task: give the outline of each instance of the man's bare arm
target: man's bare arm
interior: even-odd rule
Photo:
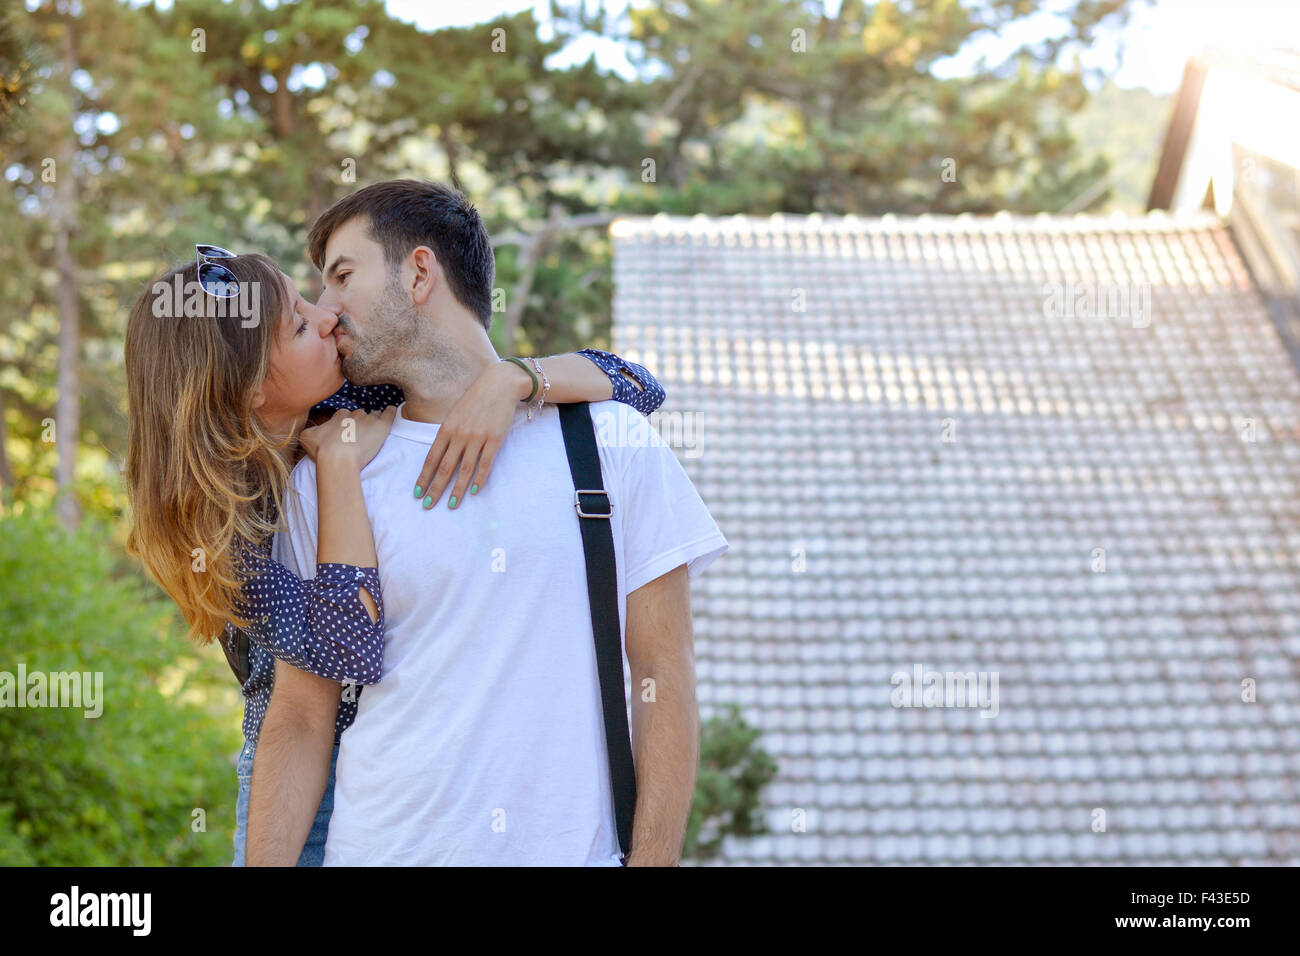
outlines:
[[[626,644],[632,679],[632,736],[637,788],[637,800],[629,866],[673,866],[680,860],[698,770],[700,725],[696,692],[689,580],[686,565],[681,565],[629,594],[627,604]]]
[[[314,822],[328,779],[341,685],[276,660],[274,687],[258,740],[251,781],[246,856],[248,866],[295,866]]]

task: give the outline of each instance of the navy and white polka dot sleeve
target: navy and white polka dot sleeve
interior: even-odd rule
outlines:
[[[380,682],[384,640],[384,622],[382,593],[377,569],[330,563],[318,563],[316,577],[304,580],[283,565],[271,559],[265,546],[244,549],[247,572],[238,611],[250,621],[249,638],[268,652],[287,663],[327,679],[364,685]],[[372,621],[358,593],[363,585],[370,594],[379,612],[377,620]]]
[[[312,413],[323,409],[336,410],[340,409],[353,410],[360,409],[367,412],[382,411],[389,405],[399,406],[405,402],[404,392],[398,386],[389,384],[373,385],[361,385],[345,380],[343,386],[335,393],[313,408]]]
[[[664,389],[651,373],[641,365],[632,363],[613,353],[587,347],[576,353],[589,359],[609,375],[613,390],[612,399],[630,406],[645,415],[649,415],[661,406],[666,396]],[[629,380],[628,374],[636,381]]]

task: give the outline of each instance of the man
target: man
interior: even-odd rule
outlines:
[[[326,283],[320,306],[336,310],[345,375],[359,384],[393,382],[407,395],[386,443],[361,477],[374,534],[385,604],[384,680],[360,696],[357,717],[340,744],[325,865],[620,865],[581,537],[557,408],[548,405],[530,421],[521,410],[473,509],[422,509],[410,486],[446,414],[483,368],[499,360],[488,337],[494,267],[489,238],[476,211],[455,189],[439,184],[400,179],[363,188],[327,210],[313,228],[308,248]],[[632,680],[631,730],[638,796],[628,865],[675,865],[680,854],[698,766],[698,726],[688,582],[729,546],[673,455],[640,413],[614,401],[590,405],[612,517],[621,627]],[[292,864],[322,793],[341,685],[277,663],[276,681],[254,767],[248,855],[250,864]],[[294,470],[287,543],[277,535],[277,557],[299,573],[311,573],[316,552],[315,466],[306,459]]]

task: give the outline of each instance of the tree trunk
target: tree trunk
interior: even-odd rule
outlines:
[[[288,144],[284,142],[293,135],[294,127],[294,110],[293,95],[288,89],[289,68],[285,67],[275,74],[276,84],[276,89],[273,95],[273,116],[276,138],[287,148]]]
[[[57,514],[64,527],[71,532],[79,524],[80,513],[74,491],[76,462],[79,439],[79,335],[78,292],[75,265],[71,251],[71,241],[76,229],[76,211],[77,193],[74,169],[76,144],[71,124],[76,109],[70,109],[70,115],[60,140],[55,171],[54,195],[56,264],[59,284],[59,316],[56,423],[55,435],[57,452],[56,483]],[[76,68],[71,15],[66,19],[62,40],[63,62],[71,104],[77,94],[70,80]]]

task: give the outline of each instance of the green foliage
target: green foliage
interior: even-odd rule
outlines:
[[[1107,83],[1091,96],[1086,106],[1071,119],[1071,130],[1084,148],[1102,153],[1111,168],[1107,193],[1097,204],[1089,207],[1090,212],[1120,211],[1140,215],[1145,211],[1171,114],[1172,96],[1156,94],[1144,89],[1126,89]]]
[[[238,748],[237,689],[221,655],[201,652],[184,640],[174,613],[105,542],[107,531],[91,522],[74,535],[66,535],[47,511],[0,514],[0,632],[5,653],[0,668],[16,677],[20,661],[28,673],[102,672],[102,715],[88,719],[84,707],[1,708],[0,720],[0,865],[227,865],[231,859],[236,785],[232,759]],[[192,830],[198,808],[206,813],[206,833]]]
[[[724,713],[714,716],[702,728],[700,767],[684,844],[683,857],[703,860],[716,857],[726,836],[744,837],[768,832],[758,812],[762,789],[779,769],[772,757],[757,744],[760,731],[747,723],[736,705],[731,705]]]

